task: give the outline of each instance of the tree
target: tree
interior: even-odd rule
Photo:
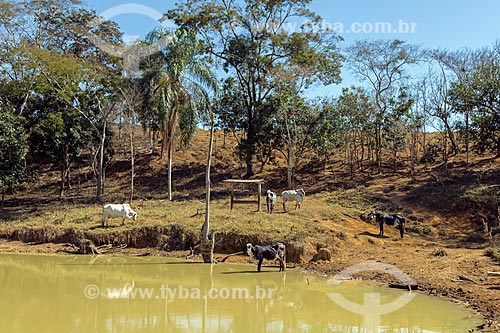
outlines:
[[[492,50],[488,57],[471,69],[469,77],[465,80],[453,82],[449,95],[454,109],[459,111],[470,110],[471,114],[471,132],[475,137],[475,148],[482,153],[489,151],[495,152],[496,156],[500,158],[500,62],[498,59],[500,53],[498,46]]]
[[[307,82],[307,86],[318,82],[329,84],[340,81],[340,65],[341,57],[336,46],[338,38],[331,30],[314,29],[314,25],[321,23],[321,17],[306,8],[311,0],[272,0],[245,0],[240,2],[220,0],[183,0],[178,3],[176,8],[166,14],[167,18],[172,19],[180,26],[196,29],[203,38],[207,52],[217,60],[229,75],[237,78],[245,105],[247,124],[245,130],[246,134],[241,143],[246,165],[246,178],[253,175],[253,159],[256,153],[260,129],[260,120],[265,119],[259,114],[265,110],[261,106],[272,94],[276,87],[274,73],[283,65],[296,69],[298,74]],[[307,20],[308,24],[303,25],[301,31],[292,31],[286,28],[299,19]]]
[[[389,104],[391,109],[391,111],[385,119],[382,125],[385,134],[384,143],[392,155],[392,170],[394,174],[397,169],[397,153],[406,150],[409,128],[409,119],[411,119],[409,113],[414,103],[413,99],[407,92],[407,87],[400,87],[398,96],[391,100]]]
[[[337,119],[340,127],[338,136],[342,136],[342,142],[347,152],[351,177],[353,177],[357,168],[362,168],[365,157],[365,149],[369,144],[369,140],[373,133],[374,111],[373,101],[363,88],[359,87],[343,88],[342,94],[333,106],[338,113]]]
[[[373,41],[365,40],[357,41],[351,46],[347,50],[349,57],[349,65],[354,74],[369,84],[373,91],[376,110],[375,124],[375,144],[376,160],[378,167],[378,171],[381,172],[382,130],[382,124],[389,110],[389,103],[394,94],[397,94],[396,84],[404,78],[406,66],[416,63],[418,59],[419,51],[417,47],[409,45],[400,40],[377,40]]]
[[[139,111],[143,103],[143,96],[141,92],[141,83],[140,79],[127,78],[123,81],[118,88],[119,91],[123,100],[123,111],[122,115],[125,120],[126,124],[125,132],[127,133],[129,138],[130,164],[131,168],[130,189],[129,203],[132,205],[134,196],[135,163],[136,151],[135,133],[138,122]]]
[[[54,100],[58,106],[58,112],[69,113],[48,118],[56,130],[61,128],[59,120],[74,117],[74,112],[81,116],[97,137],[97,140],[89,140],[88,143],[95,143],[98,157],[96,172],[97,178],[96,199],[100,200],[104,187],[105,174],[106,146],[110,137],[107,133],[107,126],[113,116],[116,94],[115,85],[120,75],[120,69],[117,59],[109,56],[91,41],[91,35],[94,34],[112,43],[120,43],[120,32],[116,24],[104,22],[98,27],[93,26],[92,22],[97,18],[96,14],[81,8],[76,8],[65,6],[62,11],[56,7],[52,8],[55,14],[43,22],[47,31],[46,42],[40,45],[26,44],[22,50],[29,60],[29,64],[39,72],[34,90],[40,97],[41,101],[49,100],[43,96],[50,96],[50,100]],[[61,182],[61,195],[64,190],[64,181]],[[71,162],[66,158],[66,164]]]
[[[46,150],[54,161],[61,166],[62,178],[60,190],[62,195],[69,176],[69,167],[83,145],[90,144],[90,148],[101,152],[98,174],[97,198],[102,193],[104,178],[104,143],[109,141],[105,131],[109,111],[107,107],[111,105],[113,81],[121,75],[117,59],[109,56],[93,43],[92,37],[97,36],[116,46],[120,43],[121,34],[116,23],[105,21],[95,27],[96,14],[79,6],[81,2],[77,0],[43,0],[33,2],[25,1],[11,1],[0,4],[0,50],[0,103],[9,111],[26,117],[30,123],[30,127],[36,130],[31,141],[38,151]],[[93,129],[98,138],[72,142],[71,138],[86,137],[86,125]],[[85,122],[85,126],[79,124],[72,127],[70,123],[72,119]],[[37,141],[42,141],[55,146],[51,147],[39,147]],[[62,142],[64,137],[74,144]],[[100,148],[92,147],[97,141]],[[55,137],[50,137],[47,133],[52,133]],[[67,151],[57,149],[67,147]]]
[[[202,243],[202,256],[205,263],[213,263],[213,254],[214,248],[215,234],[212,234],[212,243],[209,239],[210,227],[211,205],[211,167],[213,148],[213,141],[215,124],[214,121],[214,114],[210,109],[210,129],[209,144],[207,156],[206,177],[206,187],[205,210],[205,218],[204,223],[202,227],[201,239]]]
[[[2,192],[1,206],[4,206],[5,191],[6,189],[24,181],[26,176],[25,158],[26,150],[25,132],[23,126],[23,119],[8,112],[6,112],[0,109],[0,128],[2,129],[0,132],[0,185]]]
[[[54,99],[51,106],[45,100],[42,107],[52,107],[50,112],[42,112],[37,120],[36,124],[32,130],[29,139],[32,154],[39,159],[49,161],[59,166],[60,172],[60,178],[59,193],[61,197],[64,196],[65,190],[69,182],[69,172],[71,163],[77,159],[82,153],[83,148],[90,142],[90,130],[85,120],[79,113],[74,110],[68,110],[63,104]]]
[[[32,63],[29,49],[55,49],[60,50],[65,44],[61,37],[67,32],[66,27],[60,24],[62,18],[69,17],[75,10],[75,6],[80,1],[45,0],[36,2],[24,1],[9,1],[0,3],[0,76],[6,80],[0,83],[0,104],[4,105],[6,109],[18,115],[23,114],[34,91],[38,78],[41,74],[38,67]]]
[[[476,51],[466,48],[455,51],[435,50],[427,52],[430,56],[430,59],[438,63],[441,76],[439,79],[439,74],[434,77],[430,77],[428,84],[430,87],[437,78],[437,82],[446,83],[444,90],[446,101],[445,107],[440,107],[439,111],[445,112],[435,112],[443,123],[448,136],[452,144],[452,149],[458,153],[458,146],[455,142],[455,128],[447,124],[451,118],[463,113],[464,117],[463,122],[458,122],[458,127],[464,135],[465,139],[466,159],[467,165],[469,160],[470,142],[470,136],[471,132],[470,123],[470,118],[472,110],[470,105],[461,110],[455,110],[450,103],[449,99],[451,83],[457,81],[467,85],[471,73],[471,69],[474,68],[486,58],[488,51],[485,49],[476,50]],[[446,150],[444,146],[444,158],[447,159]],[[440,89],[438,83],[437,88]]]
[[[152,70],[145,75],[144,86],[150,89],[149,93],[155,96],[150,96],[149,100],[157,104],[157,108],[161,113],[160,117],[163,121],[162,127],[164,131],[163,144],[167,151],[168,176],[168,200],[172,200],[172,159],[174,139],[178,128],[180,132],[180,138],[182,146],[188,146],[196,130],[201,113],[205,112],[209,103],[209,91],[217,91],[217,81],[204,59],[199,57],[202,44],[196,37],[194,30],[179,29],[174,32],[163,29],[158,29],[151,32],[146,39],[146,43],[156,43],[167,35],[171,36],[171,43],[152,56],[151,66],[145,67]]]
[[[231,133],[238,143],[238,147],[241,147],[241,141],[244,137],[244,130],[248,127],[245,115],[245,101],[237,80],[231,76],[222,81],[221,93],[216,104],[217,108],[214,110],[216,119],[215,120],[215,127],[224,131],[224,143],[225,145],[227,133]]]
[[[270,125],[274,125],[276,129],[266,131],[271,134],[269,138],[273,138],[272,145],[279,153],[281,153],[287,162],[287,184],[288,188],[294,188],[295,169],[307,151],[312,151],[313,145],[312,134],[318,124],[318,115],[315,109],[310,105],[301,97],[295,94],[294,91],[283,87],[278,93],[272,96],[270,103],[266,104],[269,110],[277,110],[275,119],[270,118]]]

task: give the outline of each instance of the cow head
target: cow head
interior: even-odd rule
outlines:
[[[137,213],[134,211],[129,207],[126,208],[127,212],[127,217],[132,218],[134,222],[137,220]]]
[[[253,245],[251,243],[247,243],[244,249],[244,253],[247,255],[251,256],[252,253],[253,255]]]

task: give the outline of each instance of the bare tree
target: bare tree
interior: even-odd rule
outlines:
[[[142,104],[143,100],[143,96],[141,92],[140,82],[136,82],[132,80],[126,82],[118,88],[124,104],[122,115],[127,126],[125,131],[128,135],[129,141],[130,167],[130,188],[129,201],[132,206],[134,195],[134,180],[136,175],[135,170],[136,148],[136,135],[138,120],[138,111]]]
[[[214,125],[214,115],[211,111],[210,120],[210,134],[208,151],[206,173],[206,184],[205,213],[205,220],[202,229],[202,256],[205,263],[213,263],[213,254],[214,248],[215,234],[212,234],[212,241],[209,240],[210,226],[211,192],[211,182],[210,177],[211,165],[213,149]]]
[[[415,46],[407,45],[404,41],[398,40],[378,40],[374,41],[364,40],[356,42],[351,46],[347,50],[349,61],[349,66],[353,73],[358,77],[369,84],[373,90],[376,111],[375,128],[375,146],[376,160],[378,167],[378,172],[381,172],[382,129],[382,124],[388,112],[391,98],[396,93],[395,88],[396,83],[405,78],[405,70],[407,66],[417,62],[419,54],[419,49]]]

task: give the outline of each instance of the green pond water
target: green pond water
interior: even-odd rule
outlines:
[[[86,256],[51,256],[0,254],[0,333],[37,332],[65,333],[144,332],[342,332],[465,332],[481,322],[472,313],[456,305],[418,293],[381,288],[352,281],[339,284],[329,284],[326,278],[290,270],[279,274],[277,267],[264,267],[262,273],[257,273],[255,265],[225,264],[209,265],[170,260],[164,258],[99,256],[94,258]]]

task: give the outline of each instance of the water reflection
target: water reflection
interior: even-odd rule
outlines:
[[[264,268],[265,272],[256,274],[253,266],[225,264],[211,265],[171,262],[161,258],[83,257],[12,255],[0,255],[0,281],[2,285],[0,300],[0,319],[2,332],[102,333],[107,332],[270,332],[368,332],[363,316],[350,312],[331,300],[327,294],[335,293],[355,304],[364,304],[366,295],[376,295],[380,305],[387,304],[405,293],[373,287],[352,282],[334,286],[326,284],[326,279],[290,271],[280,274],[276,268]],[[463,332],[479,323],[468,311],[435,298],[418,294],[406,306],[382,316],[376,332]]]

